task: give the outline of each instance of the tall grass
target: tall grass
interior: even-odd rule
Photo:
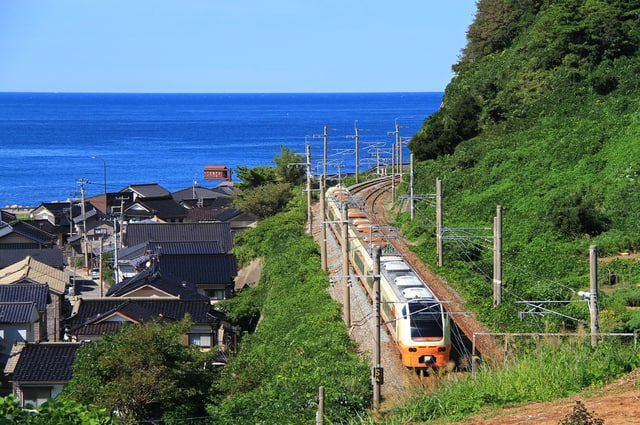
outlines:
[[[401,407],[387,414],[383,423],[390,424],[423,423],[442,423],[467,419],[471,414],[526,402],[547,401],[568,396],[581,390],[605,384],[640,365],[640,352],[635,346],[612,340],[601,341],[595,349],[591,347],[589,338],[566,337],[546,339],[533,349],[525,349],[506,364],[495,367],[487,364],[481,365],[476,374],[452,375],[441,377],[438,388],[429,394],[415,394]],[[360,423],[375,423],[371,418],[360,420]]]

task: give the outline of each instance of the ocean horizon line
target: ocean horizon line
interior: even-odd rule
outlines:
[[[22,91],[0,90],[0,94],[78,94],[133,95],[294,95],[298,94],[303,95],[348,95],[353,94],[355,95],[362,94],[441,94],[445,91],[362,91],[344,92],[334,91],[284,92],[187,92],[165,92],[121,91]]]

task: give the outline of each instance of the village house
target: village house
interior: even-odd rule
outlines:
[[[77,343],[22,343],[13,344],[9,361],[4,368],[4,381],[10,383],[13,395],[18,399],[20,408],[36,408],[51,398],[57,396],[72,377],[72,367],[77,349],[81,346]]]
[[[60,322],[63,316],[65,298],[65,294],[71,282],[70,275],[64,271],[49,266],[30,257],[28,257],[23,260],[0,270],[0,285],[33,284],[43,284],[47,286],[49,294],[50,300],[46,307],[46,330],[45,339],[49,341],[60,341],[61,335]],[[37,302],[35,299],[29,301]]]

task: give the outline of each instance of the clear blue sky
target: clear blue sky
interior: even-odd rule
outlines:
[[[201,92],[205,93],[276,92],[415,92],[442,91],[453,76],[451,69],[466,42],[466,32],[475,15],[476,0],[130,0],[0,0],[0,91],[85,92]]]

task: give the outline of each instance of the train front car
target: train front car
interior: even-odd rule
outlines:
[[[397,343],[401,353],[403,364],[407,367],[415,368],[444,367],[449,363],[451,348],[449,319],[440,302],[433,299],[415,299],[404,303],[397,313],[396,326]]]

